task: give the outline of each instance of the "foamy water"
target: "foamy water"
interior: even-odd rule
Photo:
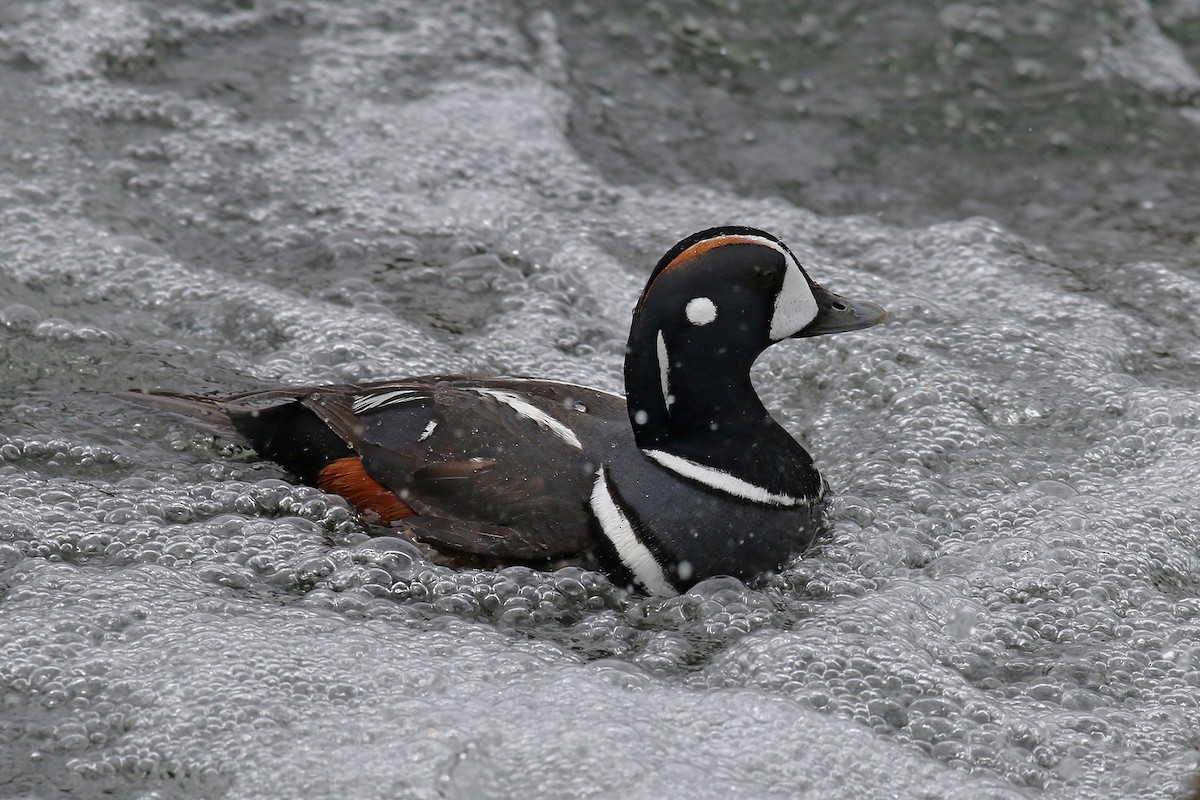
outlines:
[[[646,797],[1169,797],[1183,792],[1195,768],[1200,684],[1200,511],[1199,282],[1194,274],[1155,261],[1099,263],[1087,272],[982,217],[906,231],[707,188],[637,189],[603,179],[568,142],[565,58],[552,15],[492,5],[284,2],[237,11],[116,2],[16,6],[0,15],[0,231],[0,792],[5,796],[319,798]],[[229,392],[275,383],[334,382],[452,370],[543,375],[618,390],[630,309],[654,261],[682,235],[734,221],[783,236],[816,280],[843,294],[882,302],[896,319],[889,327],[773,347],[754,373],[767,406],[807,444],[837,495],[833,531],[802,560],[755,589],[719,578],[666,601],[630,594],[590,572],[454,572],[372,546],[346,505],[233,448],[103,395],[132,387]]]

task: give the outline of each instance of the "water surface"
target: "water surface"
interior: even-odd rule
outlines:
[[[1020,13],[964,4],[877,12],[861,4],[646,6],[290,2],[49,2],[0,8],[0,684],[0,796],[271,797],[1175,797],[1195,770],[1200,641],[1200,414],[1194,202],[1196,8],[1188,3],[1019,6]],[[454,572],[361,545],[366,533],[342,500],[293,483],[276,466],[104,396],[128,387],[230,392],[274,383],[339,382],[445,370],[537,374],[618,390],[629,311],[654,260],[683,234],[731,221],[778,232],[825,286],[886,304],[896,321],[883,329],[773,347],[754,373],[767,405],[809,447],[838,496],[832,532],[804,558],[756,588],[718,579],[670,600],[637,597],[588,572]],[[1033,175],[1053,176],[1058,188],[1024,197]]]

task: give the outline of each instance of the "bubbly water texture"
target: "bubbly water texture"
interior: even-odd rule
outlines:
[[[1048,253],[981,218],[906,231],[698,187],[665,191],[610,185],[568,145],[564,58],[551,15],[491,3],[297,2],[181,4],[42,0],[0,9],[0,371],[0,796],[276,798],[1168,797],[1183,792],[1195,767],[1200,671],[1200,401],[1198,279],[1154,262],[1099,265],[1084,282]],[[539,374],[618,390],[629,311],[654,260],[681,235],[728,221],[779,233],[824,286],[887,305],[896,320],[884,328],[773,347],[755,369],[765,403],[808,445],[837,494],[832,532],[804,558],[756,588],[716,578],[675,599],[646,599],[582,571],[452,572],[370,539],[342,500],[293,483],[275,466],[102,394],[132,387],[229,392],[277,383],[334,382],[444,371]]]

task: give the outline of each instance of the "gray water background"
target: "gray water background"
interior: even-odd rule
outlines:
[[[0,6],[0,797],[778,797],[1178,797],[1196,771],[1200,690],[1200,423],[1196,222],[1200,9],[1196,2],[834,3],[163,2],[46,0]],[[896,322],[878,330],[773,347],[754,372],[765,402],[810,449],[838,495],[832,533],[805,558],[756,589],[718,579],[673,600],[639,598],[585,572],[453,572],[363,546],[364,532],[341,500],[295,484],[275,466],[102,395],[126,387],[221,391],[454,370],[537,374],[618,389],[628,313],[650,267],[665,248],[690,231],[732,221],[779,233],[825,286],[887,304]]]

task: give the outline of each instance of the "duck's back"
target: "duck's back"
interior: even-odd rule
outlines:
[[[386,382],[266,390],[214,400],[180,395],[125,394],[127,399],[181,415],[210,431],[244,443],[307,482],[346,498],[372,523],[389,527],[402,523],[446,552],[451,563],[549,562],[590,557],[591,533],[589,504],[598,466],[617,452],[635,450],[622,396],[563,382],[506,377],[422,376]]]

